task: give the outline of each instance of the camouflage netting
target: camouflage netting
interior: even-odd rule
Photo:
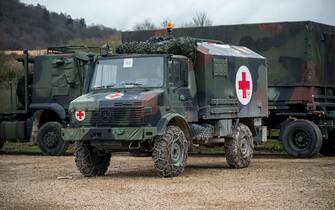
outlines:
[[[171,37],[153,37],[146,41],[145,42],[141,41],[127,42],[122,44],[116,49],[116,53],[123,54],[130,54],[134,53],[139,54],[163,54],[167,53],[168,54],[183,55],[189,57],[193,59],[195,54],[196,48],[196,42],[193,38],[189,37],[181,37],[177,38]]]

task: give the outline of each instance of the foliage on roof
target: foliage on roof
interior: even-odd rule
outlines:
[[[166,54],[183,55],[192,58],[194,58],[195,53],[196,49],[196,42],[194,38],[188,37],[179,37],[177,38],[169,36],[170,37],[153,37],[146,41],[139,41],[127,42],[122,44],[116,49],[116,53],[123,54]]]

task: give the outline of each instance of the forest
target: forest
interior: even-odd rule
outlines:
[[[99,25],[92,25],[88,26],[84,18],[74,19],[68,14],[52,12],[48,11],[45,7],[39,4],[35,5],[27,5],[17,0],[0,0],[0,50],[40,49],[52,46],[67,45],[76,40],[88,40],[92,39],[97,40],[106,40],[118,33],[118,30]]]

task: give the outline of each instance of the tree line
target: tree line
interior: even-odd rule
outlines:
[[[197,27],[201,27],[210,26],[214,23],[212,21],[207,14],[208,13],[201,11],[203,12],[196,12],[193,16],[191,20],[192,21],[182,23],[182,24],[178,26],[173,26],[176,27],[184,28]],[[150,19],[146,19],[141,22],[138,23],[132,28],[137,31],[142,30],[152,30],[162,28],[164,28],[169,21],[169,19],[164,19],[158,26],[153,23]]]
[[[116,33],[117,30],[98,25],[87,26],[86,22],[84,18],[74,19],[69,15],[64,13],[49,12],[45,7],[39,4],[36,6],[23,4],[18,0],[0,0],[0,50],[11,50],[29,48],[29,49],[44,48],[51,46],[68,45],[70,40],[77,39],[89,39],[93,38],[98,39],[104,39]]]
[[[116,29],[106,27],[102,25],[92,25],[88,26],[84,18],[73,19],[69,14],[52,12],[48,11],[46,7],[39,4],[35,5],[37,6],[24,4],[18,0],[0,0],[0,50],[10,50],[37,49],[46,48],[51,46],[55,46],[75,44],[98,44],[110,40],[114,43],[118,43],[117,39],[119,36],[119,31]],[[212,25],[212,21],[205,12],[196,12],[191,20],[180,25],[177,27],[202,27]],[[134,25],[134,30],[151,30],[165,27],[169,20],[167,19],[163,20],[159,26],[155,25],[151,20],[146,19],[141,22]]]

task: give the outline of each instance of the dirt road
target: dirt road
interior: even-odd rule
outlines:
[[[138,158],[124,155],[115,155],[112,160],[112,164],[106,176],[95,178],[84,178],[77,172],[73,156],[59,157],[29,156],[23,155],[2,155],[0,157],[0,208],[59,209],[77,208],[82,209],[225,209],[335,209],[335,158],[319,157],[315,159],[293,159],[286,156],[256,156],[249,168],[236,170],[227,168],[227,165],[223,157],[213,157],[193,156],[189,158],[189,164],[182,176],[173,178],[159,178],[155,176],[150,156]]]

